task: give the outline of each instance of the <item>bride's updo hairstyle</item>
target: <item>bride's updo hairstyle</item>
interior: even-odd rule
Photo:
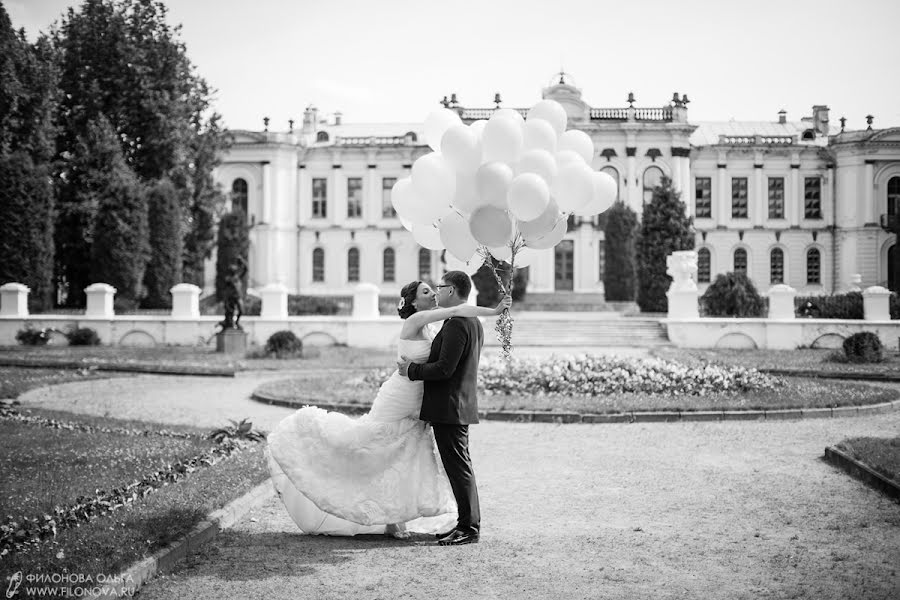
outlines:
[[[398,306],[398,313],[401,319],[406,319],[417,311],[414,305],[416,299],[419,285],[423,282],[417,280],[408,284],[401,289],[400,296],[400,302]]]

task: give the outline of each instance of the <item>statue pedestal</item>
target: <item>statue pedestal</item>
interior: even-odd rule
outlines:
[[[245,355],[247,348],[247,336],[246,332],[240,329],[229,328],[217,333],[216,336],[216,351],[231,355]]]

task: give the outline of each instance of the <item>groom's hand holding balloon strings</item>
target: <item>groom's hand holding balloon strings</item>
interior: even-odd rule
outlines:
[[[401,356],[401,360],[397,361],[398,369],[399,374],[404,377],[408,377],[408,369],[410,362],[405,356]]]

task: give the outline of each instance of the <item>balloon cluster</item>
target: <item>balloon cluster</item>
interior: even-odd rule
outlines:
[[[419,157],[412,166],[411,177],[398,180],[392,190],[392,203],[401,221],[421,247],[436,250],[446,249],[448,266],[473,274],[484,263],[491,265],[490,257],[510,263],[511,268],[528,266],[540,252],[553,249],[566,235],[568,215],[591,216],[605,211],[615,200],[618,186],[612,177],[590,167],[595,152],[591,138],[581,130],[566,130],[567,114],[560,104],[552,100],[542,100],[529,109],[526,120],[517,110],[496,109],[489,120],[477,120],[466,126],[454,110],[441,109],[429,114],[424,123],[425,141],[435,151]],[[509,331],[500,335],[507,354],[512,320],[506,315]]]

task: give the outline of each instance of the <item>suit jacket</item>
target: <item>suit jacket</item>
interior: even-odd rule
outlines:
[[[476,318],[454,317],[445,321],[441,330],[434,339],[427,364],[409,364],[408,374],[409,380],[424,380],[424,392],[420,420],[434,423],[468,425],[478,423],[477,388],[477,374],[484,335],[480,321]]]

